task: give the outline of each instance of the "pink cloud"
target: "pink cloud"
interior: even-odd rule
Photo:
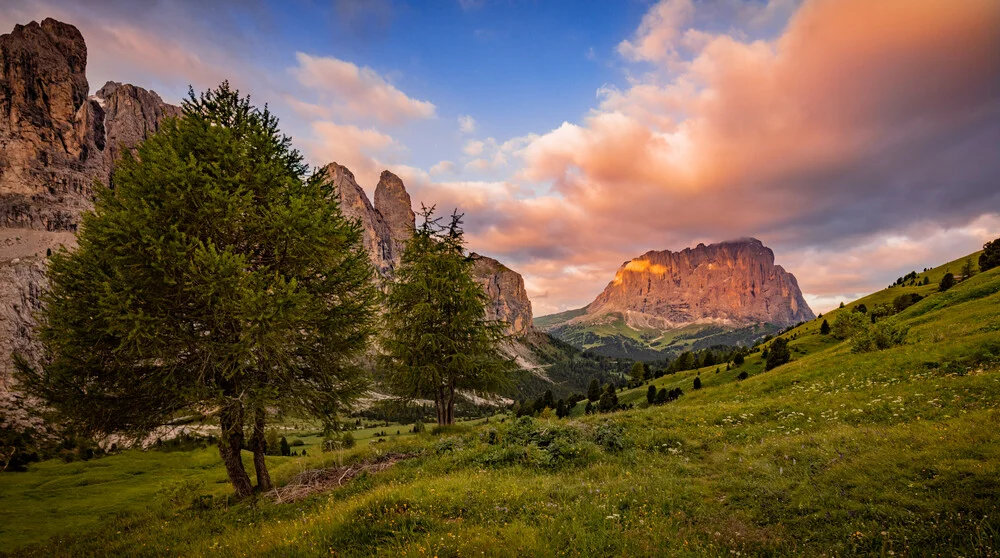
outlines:
[[[344,119],[351,119],[359,116],[373,118],[380,123],[394,125],[410,120],[426,119],[435,116],[436,106],[427,101],[413,99],[398,89],[372,68],[359,66],[353,63],[332,57],[318,57],[299,52],[296,56],[299,65],[290,70],[300,84],[310,89],[324,102],[328,102],[333,113]]]

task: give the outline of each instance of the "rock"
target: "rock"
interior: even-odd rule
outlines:
[[[473,269],[473,276],[484,288],[490,300],[487,310],[487,318],[493,320],[501,320],[508,323],[507,334],[520,337],[529,334],[533,328],[531,303],[526,292],[522,276],[494,259],[473,253],[469,256],[474,260]]]
[[[12,350],[22,351],[30,358],[37,358],[39,347],[29,336],[33,322],[29,308],[33,308],[44,285],[44,257],[49,250],[75,246],[75,233],[82,213],[92,207],[93,186],[95,179],[108,184],[114,165],[123,149],[133,149],[158,128],[164,117],[181,115],[180,107],[165,104],[157,94],[132,85],[109,82],[90,98],[86,76],[87,48],[83,37],[75,27],[50,19],[16,26],[10,34],[0,35],[0,281],[0,392],[8,384]]]
[[[0,350],[4,351],[0,358],[0,393],[8,390],[13,367],[11,353],[16,352],[23,355],[36,365],[41,348],[33,332],[35,322],[34,315],[41,307],[41,296],[47,285],[44,261],[38,257],[0,262]]]
[[[361,224],[363,236],[363,244],[376,270],[383,279],[391,277],[400,260],[400,255],[395,252],[391,231],[381,214],[375,210],[364,191],[358,184],[352,172],[345,167],[334,162],[323,167],[334,186],[334,190],[340,202],[342,213],[350,219],[358,220]]]
[[[388,228],[390,242],[391,240],[394,266],[398,266],[407,241],[413,236],[415,225],[415,215],[412,209],[411,199],[405,188],[401,179],[387,170],[381,173],[380,180],[375,190],[374,203],[374,208],[382,217]]]
[[[575,319],[582,322],[592,321],[604,315],[621,313],[631,327],[679,327],[693,323],[713,323],[735,326],[763,323],[785,326],[812,319],[814,315],[804,299],[794,276],[774,264],[774,253],[757,239],[750,238],[685,249],[679,252],[651,251],[623,264],[607,287],[586,309],[586,314]]]

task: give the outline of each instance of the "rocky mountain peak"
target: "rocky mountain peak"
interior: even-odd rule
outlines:
[[[401,179],[387,170],[382,172],[374,196],[374,208],[381,215],[387,226],[392,240],[394,253],[400,256],[405,248],[406,241],[413,235],[415,224],[415,215],[412,209],[411,199]]]
[[[645,327],[678,327],[693,323],[714,323],[737,326],[759,323],[787,325],[815,317],[803,298],[794,276],[774,264],[774,252],[758,240],[751,237],[708,245],[703,244],[677,252],[651,251],[623,264],[607,287],[587,308],[586,315],[579,320],[592,320],[611,313],[622,314],[630,324]]]
[[[532,329],[532,308],[526,292],[522,276],[508,268],[497,260],[471,252],[470,257],[473,261],[473,276],[482,285],[490,301],[487,307],[487,318],[493,320],[502,320],[510,324],[506,333],[516,336],[526,335]]]

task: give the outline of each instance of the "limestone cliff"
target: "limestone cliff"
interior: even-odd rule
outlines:
[[[736,326],[758,323],[788,325],[814,318],[792,274],[775,265],[773,252],[758,240],[750,238],[685,249],[679,252],[651,251],[622,265],[611,282],[577,320],[588,321],[612,313],[623,314],[629,326],[669,328],[695,323],[713,323]]]
[[[164,117],[180,115],[180,108],[164,103],[157,94],[131,85],[109,82],[91,97],[86,77],[87,47],[77,28],[51,19],[16,26],[10,34],[0,35],[0,391],[6,385],[11,367],[10,354],[14,349],[30,357],[37,356],[37,346],[30,334],[33,324],[32,313],[45,286],[44,259],[48,250],[75,246],[75,233],[82,213],[92,207],[93,186],[95,179],[107,184],[122,149],[130,149],[157,130]]]
[[[531,304],[526,292],[522,276],[494,259],[473,253],[469,256],[474,260],[473,269],[473,276],[484,288],[490,301],[487,310],[487,318],[493,320],[502,320],[510,324],[506,333],[516,336],[524,336],[532,330],[532,311]]]

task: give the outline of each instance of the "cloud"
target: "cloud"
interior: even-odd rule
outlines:
[[[441,161],[434,165],[429,169],[429,174],[434,175],[439,175],[450,174],[454,173],[455,169],[455,163],[451,161]]]
[[[398,89],[370,67],[360,67],[353,63],[329,56],[324,57],[298,52],[296,56],[298,66],[291,69],[292,74],[300,84],[315,93],[323,102],[328,103],[333,113],[347,120],[363,117],[372,118],[380,123],[394,125],[408,121],[432,118],[437,110],[432,102],[413,99]]]
[[[468,155],[473,156],[479,155],[484,151],[485,145],[484,141],[474,140],[470,140],[465,143],[463,148],[463,152]]]
[[[322,165],[332,162],[336,162],[349,168],[354,174],[362,188],[372,189],[378,183],[380,172],[386,168],[386,159],[391,159],[404,148],[391,137],[372,128],[360,128],[356,126],[339,124],[331,121],[319,121],[312,124],[313,137],[303,142],[307,153],[311,159]]]
[[[477,123],[473,117],[469,115],[462,115],[458,117],[459,131],[464,134],[469,134],[474,133],[477,127]]]
[[[628,59],[634,61],[640,61],[661,62],[669,59],[676,55],[675,44],[681,36],[681,28],[694,16],[694,6],[692,0],[664,0],[656,4],[643,18],[633,40],[624,40],[618,46],[618,52]]]
[[[628,88],[602,87],[599,105],[579,123],[568,123],[530,140],[517,153],[522,194],[534,184],[549,185],[549,194],[496,201],[478,217],[488,223],[473,234],[475,249],[496,254],[516,269],[526,271],[534,291],[548,293],[545,304],[555,308],[584,305],[596,295],[622,261],[651,249],[677,249],[752,234],[771,246],[813,299],[879,289],[907,268],[929,266],[978,248],[983,238],[1000,236],[1000,223],[993,218],[1000,203],[998,145],[1000,141],[1000,4],[990,0],[966,0],[946,5],[905,0],[812,0],[801,4],[777,35],[767,40],[685,26],[698,19],[686,2],[660,2],[645,16],[634,37],[619,47],[625,58],[654,64],[654,70],[630,80]],[[484,167],[489,145],[475,147],[473,166]],[[605,264],[603,275],[579,275],[593,263]],[[927,235],[937,238],[933,249],[917,250]],[[980,234],[961,233],[971,223],[979,223]],[[821,254],[831,262],[825,267],[807,254]],[[559,280],[570,269],[577,281]]]

